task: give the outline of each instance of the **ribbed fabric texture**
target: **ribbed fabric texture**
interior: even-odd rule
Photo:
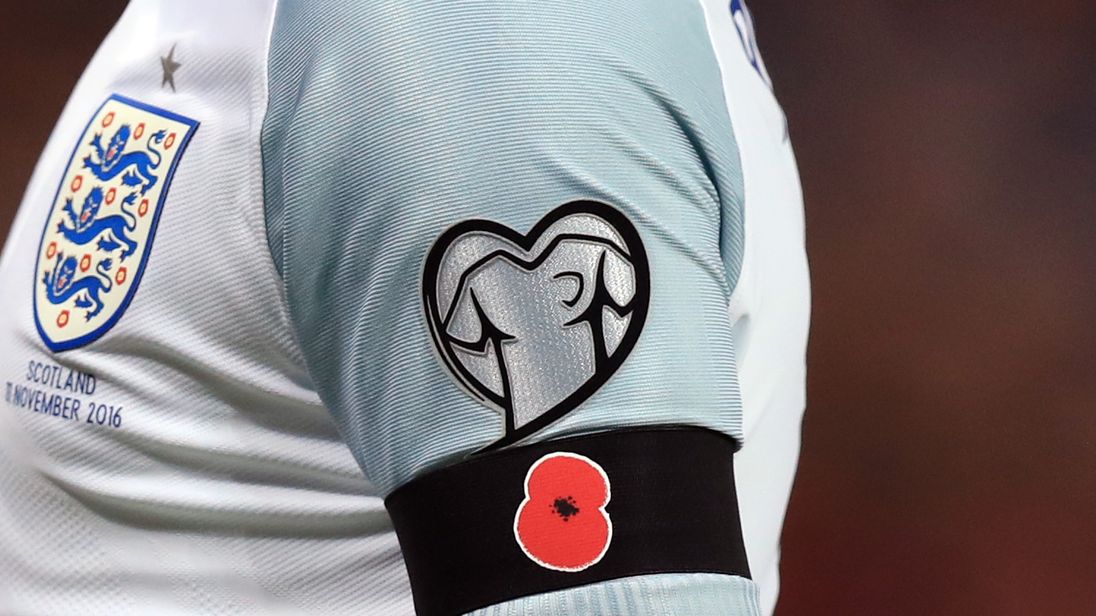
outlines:
[[[474,0],[463,2],[410,1],[280,3],[270,48],[269,108],[262,133],[268,242],[284,281],[291,317],[313,382],[369,480],[384,494],[430,469],[455,461],[502,435],[502,417],[461,390],[436,357],[423,313],[421,279],[426,253],[442,231],[465,219],[491,219],[524,234],[553,208],[573,200],[593,199],[623,210],[640,231],[650,260],[652,287],[648,320],[636,346],[617,373],[579,408],[534,436],[538,441],[566,434],[652,424],[693,424],[741,437],[741,406],[727,305],[742,259],[742,175],[717,65],[699,5],[692,1]],[[746,580],[722,576],[668,574],[630,579],[528,598],[487,609],[483,614],[750,616],[757,614],[756,587]]]
[[[268,235],[284,278],[291,315],[313,379],[370,479],[386,492],[418,474],[496,439],[503,428],[498,414],[459,390],[436,358],[423,314],[420,280],[425,254],[442,230],[464,219],[489,218],[524,233],[555,206],[577,199],[598,199],[622,209],[638,226],[651,261],[652,295],[648,321],[637,345],[618,373],[582,406],[538,437],[631,425],[692,423],[740,436],[741,413],[727,305],[735,268],[725,268],[720,250],[721,228],[741,228],[741,175],[716,63],[699,6],[691,2],[516,2],[497,0],[447,3],[423,2],[284,3],[277,14],[270,52],[270,99],[263,140]]]
[[[748,580],[713,574],[662,574],[621,579],[508,602],[471,612],[468,616],[623,616],[627,615],[676,616],[740,616],[760,614],[756,586]]]

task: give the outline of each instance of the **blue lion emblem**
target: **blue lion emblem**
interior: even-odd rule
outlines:
[[[33,322],[44,345],[54,353],[79,348],[95,342],[117,325],[131,304],[149,264],[149,256],[176,171],[199,124],[197,120],[117,94],[110,94],[74,139],[74,147],[67,160],[47,212],[43,202],[43,225],[33,272],[26,280],[33,288]]]
[[[101,141],[101,133],[96,133],[89,144],[95,149],[94,154],[84,157],[83,166],[88,169],[101,181],[110,181],[120,174],[126,172],[121,181],[128,186],[141,186],[140,192],[142,196],[156,184],[158,176],[152,172],[160,165],[162,158],[161,154],[152,144],[161,144],[166,133],[163,129],[153,133],[146,142],[145,147],[146,151],[138,151],[124,152],[125,146],[130,139],[131,131],[129,125],[122,125],[111,138],[108,147],[104,150]]]
[[[45,273],[42,281],[46,288],[46,296],[52,304],[61,304],[80,293],[84,294],[76,298],[75,306],[81,308],[91,308],[85,314],[85,320],[89,321],[101,312],[103,304],[99,294],[109,292],[113,285],[109,272],[112,266],[111,259],[104,259],[97,266],[94,274],[90,274],[81,278],[76,278],[77,260],[74,256],[65,257],[58,252],[53,270]]]
[[[126,248],[120,255],[122,262],[137,250],[138,243],[128,237],[127,232],[135,231],[137,224],[136,217],[125,208],[136,200],[136,193],[131,193],[123,199],[120,208],[122,214],[97,218],[103,199],[103,190],[99,187],[94,187],[84,199],[79,212],[74,209],[72,199],[67,199],[62,211],[67,214],[69,225],[64,221],[58,223],[57,230],[68,240],[79,245],[85,245],[105,233],[110,234],[100,239],[97,245],[101,251],[112,251],[124,244]]]

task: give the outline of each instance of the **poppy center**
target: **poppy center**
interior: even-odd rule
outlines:
[[[552,508],[555,513],[561,517],[565,522],[569,521],[571,517],[578,514],[580,510],[576,502],[571,495],[566,497],[558,497],[553,501]]]

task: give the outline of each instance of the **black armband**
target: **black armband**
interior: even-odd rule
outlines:
[[[513,599],[613,579],[645,574],[703,572],[750,577],[739,517],[733,469],[736,442],[722,433],[691,426],[610,431],[490,452],[419,477],[396,490],[385,500],[404,555],[418,616],[454,616]]]

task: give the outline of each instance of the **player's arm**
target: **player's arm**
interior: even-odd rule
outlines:
[[[741,176],[716,64],[699,5],[691,2],[483,2],[282,3],[271,39],[269,106],[262,135],[268,232],[308,371],[367,476],[383,491],[402,545],[419,614],[750,615],[758,613],[739,528],[732,464],[741,435],[736,371],[727,307],[741,252]]]

